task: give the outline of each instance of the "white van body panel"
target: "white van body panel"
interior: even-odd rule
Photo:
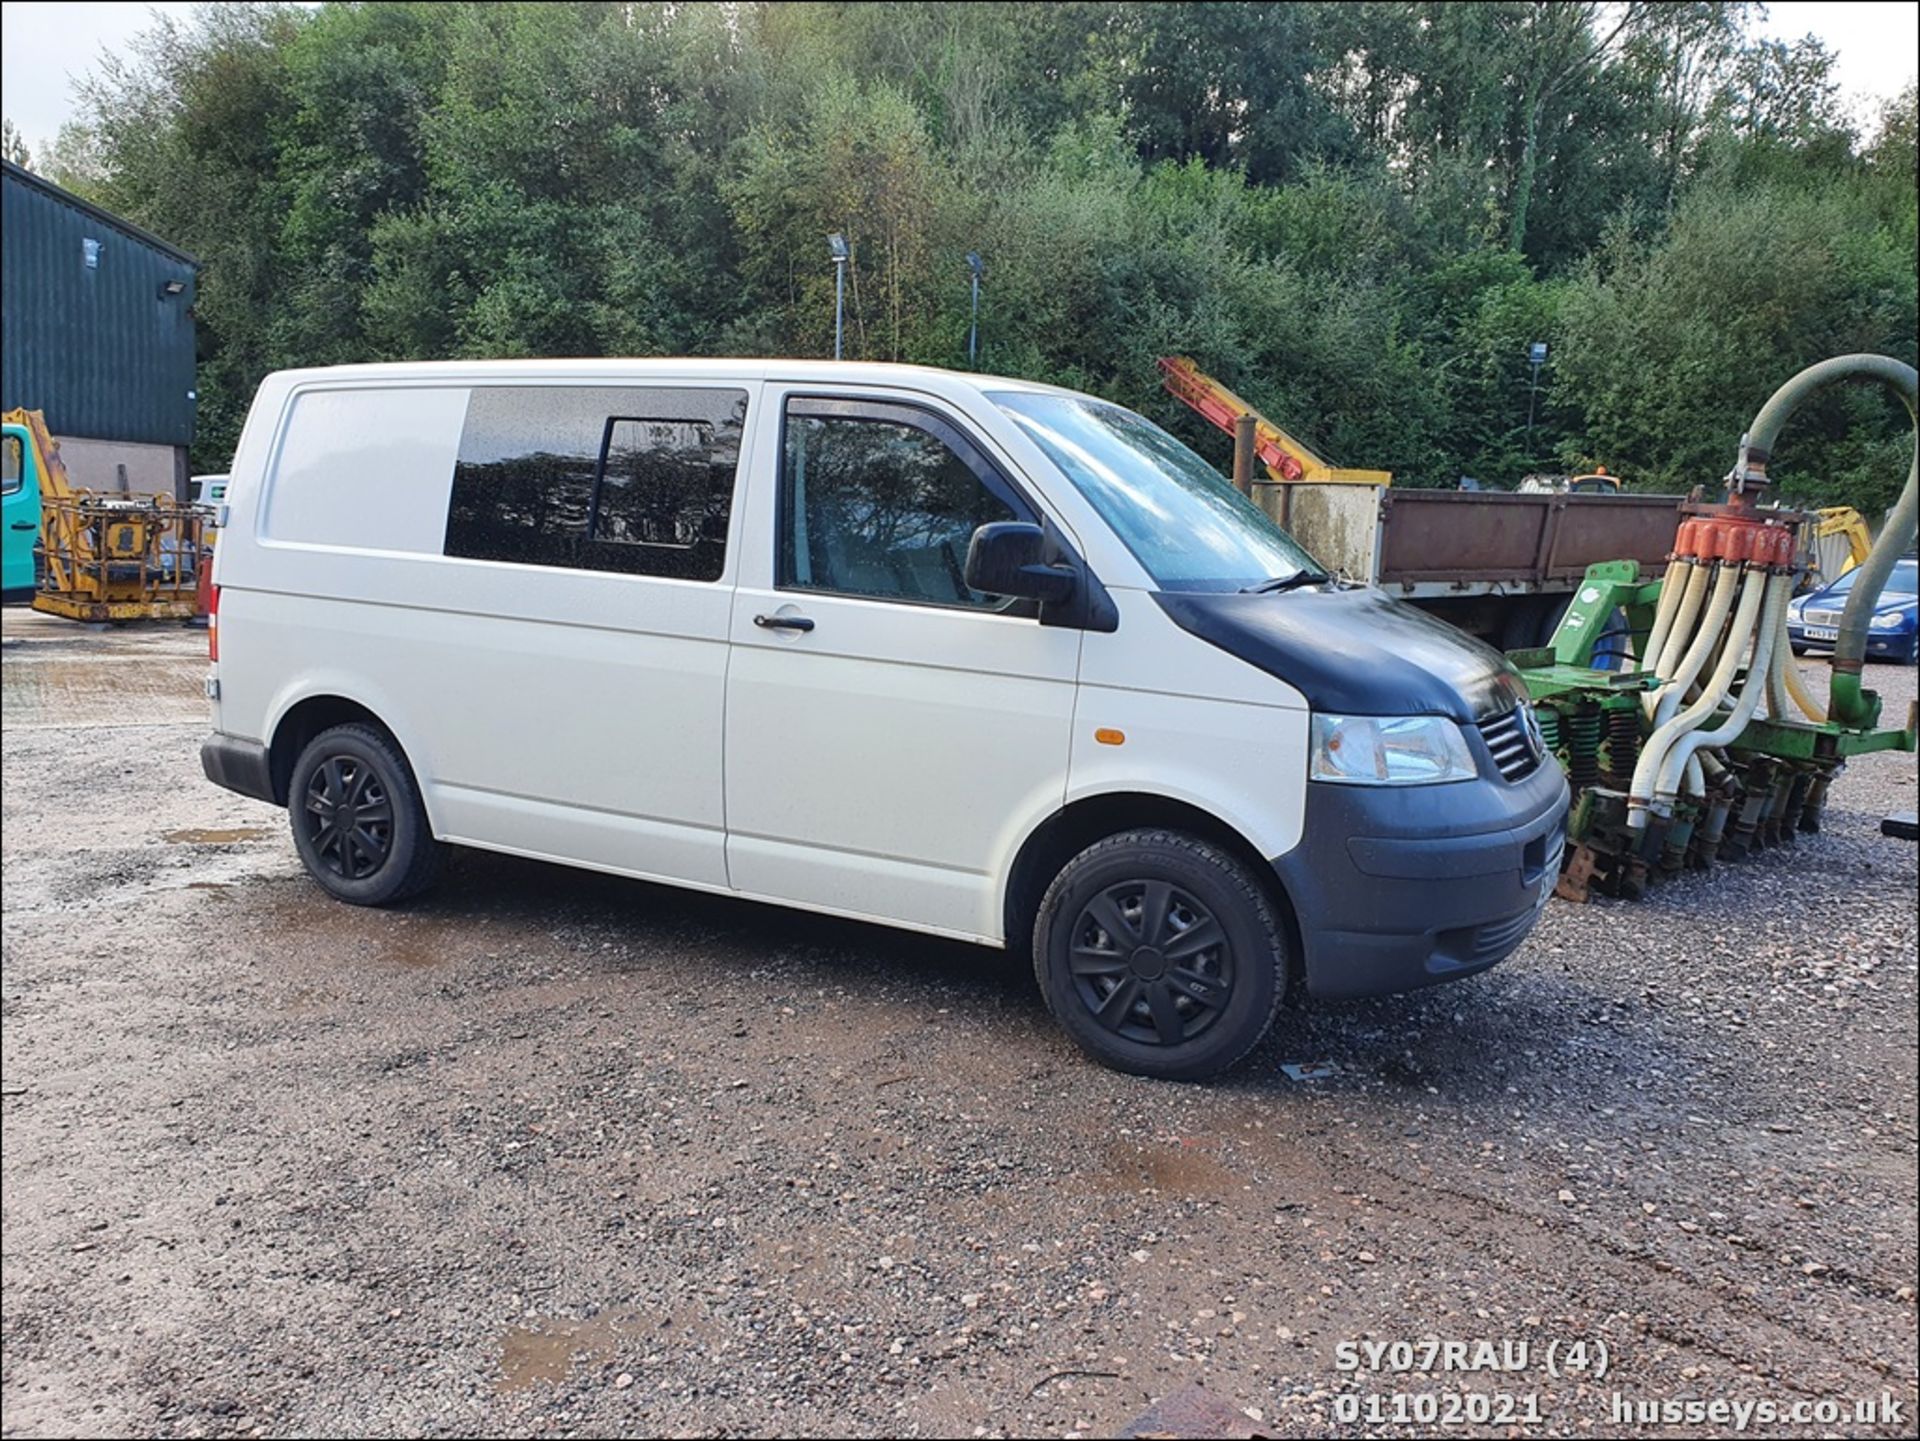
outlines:
[[[436,837],[464,844],[1001,945],[1008,874],[1023,843],[1066,804],[1108,793],[1158,794],[1206,810],[1270,857],[1298,843],[1304,794],[1307,707],[1294,689],[1179,630],[1146,592],[1151,578],[1088,504],[988,396],[1043,386],[905,367],[768,362],[545,361],[348,367],[273,375],[262,384],[236,454],[218,566],[222,650],[215,730],[266,744],[299,702],[329,695],[362,704],[394,732],[416,773]],[[1122,617],[1117,635],[1042,625],[1030,617],[775,588],[774,561],[782,419],[787,395],[906,400],[935,410],[972,437],[1105,581]],[[442,555],[454,466],[471,391],[484,385],[729,388],[748,392],[723,574],[701,582]],[[817,623],[808,634],[762,629],[754,616],[800,613]],[[1123,731],[1124,745],[1096,743],[1099,728]]]
[[[742,558],[734,604],[726,745],[728,852],[734,885],[760,896],[863,916],[908,915],[940,933],[1000,942],[1000,879],[1014,834],[1032,815],[1057,813],[1064,799],[1082,632],[1000,614],[775,587],[778,465],[755,466],[741,524]],[[756,428],[755,453],[777,457],[789,395],[914,402],[981,440],[973,414],[930,392],[770,381]],[[764,629],[754,619],[766,615],[804,615],[817,625],[808,633]]]
[[[1087,635],[1082,655],[1079,708],[1067,795],[1068,803],[1115,792],[1144,792],[1182,801],[1231,826],[1264,858],[1273,858],[1293,849],[1302,834],[1310,715],[1305,699],[1289,684],[1247,665],[1175,626],[1148,592],[1114,590],[1122,622],[1117,633]],[[1094,734],[1100,730],[1118,731],[1125,738],[1119,745],[1098,743]]]
[[[237,735],[254,729],[238,718],[256,717],[263,742],[298,700],[331,694],[362,703],[394,731],[414,768],[436,835],[446,840],[676,882],[727,887],[721,771],[732,552],[717,583],[444,557],[450,483],[471,386],[421,386],[410,376],[348,384],[332,370],[308,384],[289,378],[263,485],[243,496],[248,538],[221,555],[222,723]],[[485,378],[518,386],[543,383],[513,370],[481,370]],[[733,505],[751,467],[750,437],[743,439]],[[658,386],[699,383],[658,373],[626,380]],[[750,414],[757,384],[730,376],[728,388],[747,389]]]
[[[261,494],[254,535],[261,543],[441,555],[453,470],[469,396],[469,387],[395,387],[347,390],[316,386],[294,391],[279,433],[270,483]]]

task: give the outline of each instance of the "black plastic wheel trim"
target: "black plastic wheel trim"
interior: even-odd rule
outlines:
[[[344,753],[326,757],[314,770],[306,788],[305,815],[307,834],[316,858],[335,874],[349,880],[363,880],[378,872],[390,857],[393,838],[393,808],[386,790],[374,768],[359,756]]]
[[[1216,1021],[1229,1003],[1235,979],[1234,958],[1227,932],[1210,910],[1185,890],[1165,880],[1130,880],[1103,888],[1083,906],[1072,928],[1069,961],[1075,993],[1100,1025],[1120,1037],[1143,1045],[1172,1046],[1194,1039]]]

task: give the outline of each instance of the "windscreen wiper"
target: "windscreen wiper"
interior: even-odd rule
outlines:
[[[1279,593],[1306,586],[1326,583],[1333,578],[1326,573],[1310,569],[1303,569],[1288,576],[1269,579],[1241,588],[1241,594],[1266,594]]]

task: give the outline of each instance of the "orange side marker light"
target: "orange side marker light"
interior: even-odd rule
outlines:
[[[1118,746],[1124,744],[1126,738],[1123,731],[1116,729],[1103,727],[1095,730],[1094,737],[1097,742],[1104,745]]]

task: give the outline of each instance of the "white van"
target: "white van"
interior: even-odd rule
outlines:
[[[1081,394],[1002,378],[899,366],[788,361],[601,360],[401,364],[275,373],[260,386],[234,462],[217,565],[209,779],[289,809],[298,853],[323,889],[358,905],[393,903],[426,887],[450,844],[483,848],[1002,946],[1030,946],[1047,1003],[1074,1039],[1101,1062],[1142,1074],[1196,1078],[1233,1064],[1259,1041],[1289,985],[1326,997],[1392,992],[1480,971],[1508,955],[1529,931],[1557,873],[1568,788],[1534,728],[1524,689],[1498,653],[1374,590],[1341,586],[1196,454],[1139,415]]]

